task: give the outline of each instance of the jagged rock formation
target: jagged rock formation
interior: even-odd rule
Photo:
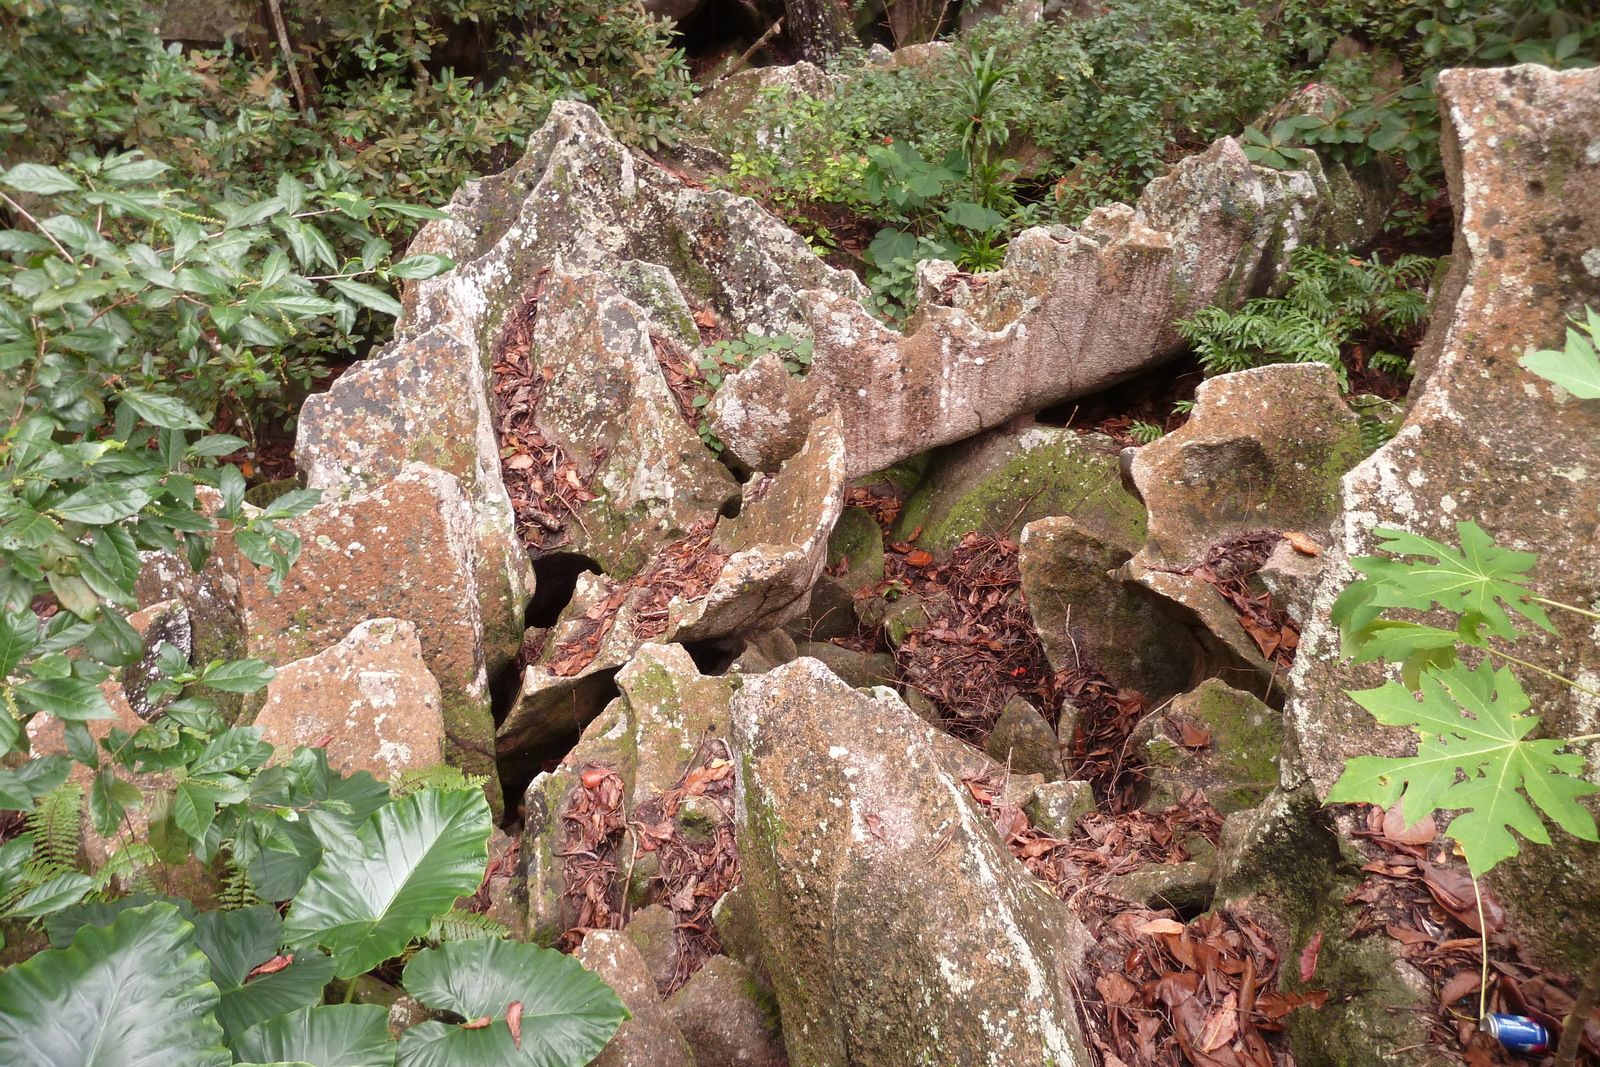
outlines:
[[[1304,171],[1285,172],[1255,167],[1234,139],[1224,139],[1150,183],[1135,209],[1122,204],[1096,210],[1080,229],[1029,229],[1011,241],[1003,270],[958,285],[948,307],[926,306],[901,335],[877,321],[847,293],[804,293],[803,304],[815,346],[811,368],[803,380],[789,379],[776,357],[763,357],[722,387],[713,403],[714,429],[735,455],[757,469],[769,469],[794,450],[808,420],[838,406],[854,478],[1062,401],[1086,395],[1169,359],[1183,349],[1172,323],[1211,303],[1234,307],[1267,283],[1293,246],[1358,243],[1380,220],[1347,173],[1325,171],[1313,160]]]
[[[899,1064],[942,1060],[955,1049],[979,1052],[989,1064],[1085,1064],[1071,1001],[1070,970],[1084,934],[1067,908],[1018,868],[933,741],[935,733],[889,691],[870,695],[851,689],[814,660],[803,659],[747,681],[732,704],[732,741],[741,758],[738,791],[742,862],[786,1020],[785,1035],[791,1061],[802,1064]]]
[[[1347,560],[1374,551],[1373,528],[1395,526],[1456,544],[1455,522],[1471,518],[1503,544],[1541,554],[1530,583],[1542,596],[1593,609],[1600,571],[1600,420],[1591,401],[1580,401],[1517,366],[1524,351],[1561,345],[1568,317],[1600,302],[1600,165],[1600,73],[1525,65],[1503,70],[1447,70],[1438,81],[1446,121],[1443,145],[1457,225],[1456,249],[1423,345],[1405,424],[1395,438],[1349,473],[1342,482],[1342,517],[1297,663],[1288,720],[1302,759],[1295,779],[1324,797],[1348,757],[1359,754],[1404,755],[1415,741],[1409,731],[1381,727],[1342,691],[1381,684],[1376,669],[1337,666],[1338,635],[1326,621],[1331,600],[1354,575]],[[1491,884],[1544,953],[1585,967],[1600,944],[1600,850],[1557,831],[1563,863],[1550,863],[1546,850],[1533,845],[1491,877]],[[1556,632],[1517,642],[1517,656],[1593,686],[1600,667],[1591,621],[1553,611]],[[1541,736],[1569,736],[1594,730],[1593,700],[1526,670],[1517,672],[1542,719]]]

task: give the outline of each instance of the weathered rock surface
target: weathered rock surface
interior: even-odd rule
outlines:
[[[1414,734],[1380,726],[1343,691],[1380,685],[1379,670],[1338,663],[1338,636],[1326,619],[1333,598],[1353,576],[1347,560],[1374,552],[1373,527],[1400,528],[1457,544],[1456,521],[1475,520],[1502,545],[1540,553],[1530,584],[1544,597],[1593,609],[1600,586],[1600,412],[1517,365],[1524,351],[1561,344],[1567,317],[1600,300],[1600,110],[1600,73],[1524,65],[1504,70],[1448,70],[1438,80],[1446,131],[1441,142],[1456,213],[1456,249],[1421,351],[1406,423],[1396,437],[1349,473],[1342,483],[1343,514],[1297,659],[1287,721],[1302,758],[1299,780],[1323,797],[1352,755],[1409,755]],[[1546,848],[1530,845],[1490,876],[1490,886],[1511,912],[1520,935],[1548,960],[1581,971],[1600,948],[1600,849],[1556,830],[1558,863]],[[1595,688],[1600,679],[1600,660],[1590,620],[1553,611],[1556,633],[1518,641],[1517,656]],[[1542,719],[1539,736],[1570,736],[1596,730],[1594,702],[1528,671],[1516,672]]]
[[[979,285],[957,286],[952,307],[926,306],[901,335],[873,319],[850,293],[806,292],[802,300],[815,346],[811,368],[803,380],[786,379],[775,357],[763,357],[723,385],[711,407],[714,429],[737,457],[757,469],[771,469],[797,447],[796,427],[835,405],[841,412],[852,478],[1073,397],[1085,395],[1175,356],[1184,346],[1171,324],[1209,303],[1235,307],[1265,283],[1294,245],[1355,243],[1379,221],[1363,217],[1347,179],[1334,180],[1314,161],[1304,171],[1282,172],[1251,165],[1237,141],[1225,138],[1149,184],[1137,207],[1101,208],[1078,230],[1028,229],[1009,244],[1005,267]]]
[[[1206,657],[1190,629],[1159,609],[1154,598],[1120,578],[1118,572],[1141,547],[1138,541],[1119,540],[1085,527],[1071,516],[1040,519],[1024,527],[1020,539],[1019,567],[1027,605],[1052,668],[1056,670],[1098,669],[1119,686],[1137,689],[1157,703],[1189,686]]]
[[[558,647],[593,624],[592,609],[597,611],[614,583],[588,574],[579,577],[573,598],[549,637],[545,661],[527,667],[519,698],[498,729],[497,749],[502,761],[525,760],[582,729],[610,697],[611,674],[647,643],[702,641],[777,628],[805,610],[806,598],[826,564],[829,535],[841,511],[844,487],[842,446],[834,420],[824,419],[811,431],[806,446],[779,471],[735,519],[722,521],[714,533],[719,548],[729,554],[709,592],[695,601],[674,597],[667,606],[667,629],[653,638],[639,637],[640,609],[652,591],[641,584],[627,594],[591,660],[570,674],[549,661]]]
[[[1199,789],[1223,816],[1258,805],[1278,783],[1283,734],[1282,715],[1253,696],[1212,677],[1193,690],[1174,698],[1163,717],[1172,727],[1152,740],[1148,747],[1154,788],[1147,806],[1156,810],[1178,801],[1186,792]]]
[[[985,750],[994,759],[1016,774],[1041,774],[1048,782],[1066,778],[1060,743],[1055,733],[1038,709],[1022,698],[1014,696],[1004,707],[987,740]]]
[[[780,1032],[776,1003],[763,1002],[755,973],[746,965],[721,955],[712,957],[667,1003],[668,1010],[693,1052],[695,1067],[787,1067],[788,1061]]]
[[[802,659],[747,681],[733,703],[733,737],[741,768],[737,789],[741,861],[767,946],[791,1061],[801,1064],[902,1064],[972,1060],[995,1064],[1087,1063],[1076,1029],[1068,975],[1085,936],[1069,911],[1017,865],[935,746],[934,732],[888,690],[853,691],[814,660]]]
[[[908,498],[894,525],[894,539],[903,540],[918,527],[923,529],[916,546],[940,557],[956,546],[967,532],[1015,536],[1031,521],[1054,516],[1069,516],[1111,543],[1139,545],[1145,536],[1145,508],[1122,488],[1114,444],[1107,437],[1084,437],[1071,430],[1034,425],[994,430],[936,452],[915,492]]]
[[[645,644],[611,681],[619,695],[584,730],[580,740],[555,771],[538,775],[526,789],[522,854],[528,866],[529,923],[534,939],[547,944],[573,924],[560,857],[564,828],[560,816],[586,765],[615,770],[623,780],[621,811],[628,819],[644,803],[676,783],[703,744],[713,744],[729,735],[728,705],[737,681],[731,676],[701,676],[688,652],[680,645]],[[658,854],[646,853],[633,864],[629,898],[636,898],[657,869]]]
[[[386,618],[414,624],[425,666],[439,684],[446,760],[470,774],[496,776],[488,679],[491,662],[508,663],[521,640],[521,615],[486,618],[474,509],[459,480],[444,470],[407,462],[393,478],[346,497],[332,496],[287,525],[302,541],[301,555],[278,594],[269,589],[269,572],[247,561],[225,533],[203,570],[192,574],[185,563],[160,554],[148,563],[138,585],[141,604],[174,598],[189,610],[197,658],[259,658],[277,667],[318,654],[341,642],[360,622]],[[259,709],[246,702],[246,715]]]
[[[433,766],[442,762],[444,733],[439,685],[424,663],[415,624],[393,619],[374,619],[356,625],[345,638],[319,654],[284,664],[267,688],[266,701],[253,723],[264,730],[261,739],[289,752],[299,745],[316,745],[325,736],[329,767],[346,775],[362,769],[383,780],[405,770]]]
[[[1135,451],[1131,473],[1149,510],[1148,540],[1141,560],[1148,566],[1182,567],[1198,562],[1211,545],[1245,532],[1263,529],[1304,531],[1322,537],[1336,516],[1338,479],[1363,457],[1358,418],[1342,400],[1332,368],[1320,363],[1270,365],[1209,379],[1197,389],[1193,414],[1183,427]]]
[[[624,932],[612,930],[596,930],[588,933],[573,955],[583,966],[597,974],[616,991],[633,1018],[622,1023],[616,1034],[592,1063],[594,1067],[697,1067],[696,1059],[662,1002],[648,970],[633,943]]]

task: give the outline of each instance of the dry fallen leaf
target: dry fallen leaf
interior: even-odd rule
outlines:
[[[591,769],[583,773],[581,777],[582,786],[586,789],[595,789],[602,783],[609,772],[601,769]]]
[[[1134,928],[1137,933],[1153,935],[1158,934],[1181,934],[1185,928],[1184,924],[1165,918],[1154,918]]]
[[[285,954],[276,956],[250,971],[247,979],[273,974],[283,970],[291,964],[295,958],[293,954]]]
[[[1480,972],[1472,967],[1455,973],[1445,984],[1440,993],[1440,1002],[1447,1006],[1479,989],[1481,979]]]
[[[534,466],[535,460],[531,455],[525,453],[516,455],[505,461],[505,467],[511,470],[527,470]]]
[[[486,1016],[466,1022],[460,1024],[462,1029],[479,1029],[487,1027],[491,1022],[491,1017]]]
[[[1309,556],[1319,556],[1322,551],[1322,547],[1305,534],[1297,531],[1285,531],[1282,536],[1296,551]]]
[[[508,1006],[505,1017],[514,1040],[516,1048],[520,1049],[521,1025],[521,1019],[524,1007],[522,1001],[513,1001]]]
[[[915,550],[907,555],[906,560],[907,564],[914,567],[925,567],[933,562],[933,556],[928,552],[924,550]]]
[[[1318,959],[1324,936],[1322,931],[1317,931],[1308,942],[1300,956],[1300,979],[1302,983],[1309,983],[1315,974],[1318,964]]]
[[[1207,1018],[1199,1036],[1199,1050],[1208,1053],[1213,1052],[1229,1042],[1237,1034],[1238,1024],[1237,998],[1235,993],[1229,992],[1219,1006],[1213,1010]]]
[[[1211,744],[1211,732],[1184,720],[1179,720],[1176,724],[1178,732],[1178,741],[1181,746],[1191,749],[1203,749]]]

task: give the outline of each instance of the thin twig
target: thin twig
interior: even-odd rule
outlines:
[[[7,194],[0,192],[0,196],[10,207],[31,224],[52,243],[62,256],[70,262],[75,262],[73,256],[47,231],[43,229],[37,219]]]
[[[266,0],[274,25],[279,44],[284,54],[288,75],[297,103],[302,114],[309,116],[310,108],[308,98],[297,67],[296,60],[280,5],[280,0]]]
[[[781,31],[784,20],[781,16],[742,54],[735,61],[729,68],[717,77],[714,81],[719,82],[740,71],[746,66],[756,51],[760,49]]]

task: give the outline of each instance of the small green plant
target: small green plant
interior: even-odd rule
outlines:
[[[1142,420],[1136,420],[1129,426],[1128,433],[1129,437],[1140,445],[1147,444],[1159,439],[1165,434],[1165,430],[1160,425]]]
[[[1349,373],[1343,356],[1360,339],[1363,349],[1394,341],[1426,318],[1428,303],[1424,284],[1431,277],[1437,261],[1409,254],[1385,265],[1375,255],[1370,261],[1303,247],[1295,250],[1283,283],[1287,291],[1283,297],[1254,299],[1235,312],[1209,306],[1176,326],[1180,334],[1192,344],[1208,377],[1279,362],[1324,362],[1334,368],[1343,389],[1349,390]],[[1410,369],[1408,359],[1380,349],[1364,357],[1368,366],[1393,373]]]
[[[808,338],[798,338],[788,334],[767,335],[748,332],[740,339],[727,339],[714,342],[707,347],[705,356],[696,362],[683,364],[683,372],[697,387],[692,406],[698,411],[704,411],[729,374],[744,370],[759,357],[773,352],[781,359],[784,369],[793,377],[802,377],[811,365],[814,342]],[[725,447],[712,431],[709,419],[701,418],[698,425],[699,436],[712,451],[720,454]]]

